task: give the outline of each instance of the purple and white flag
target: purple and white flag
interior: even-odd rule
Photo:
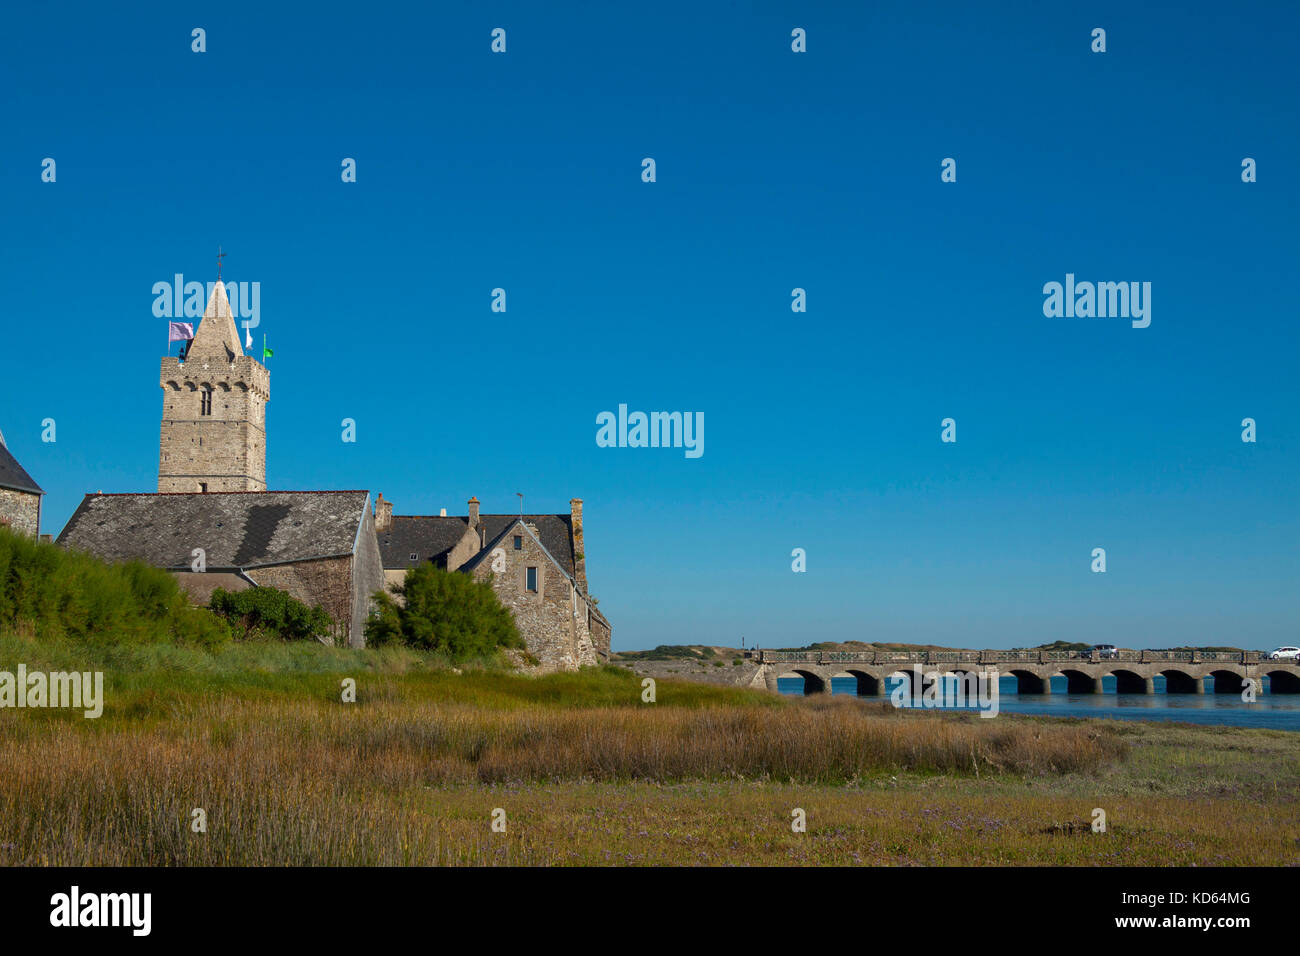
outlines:
[[[190,340],[194,338],[193,323],[169,322],[169,342]]]

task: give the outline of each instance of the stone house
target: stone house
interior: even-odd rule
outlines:
[[[217,586],[236,591],[255,586],[280,588],[308,605],[320,605],[335,622],[334,643],[364,647],[364,625],[371,608],[373,594],[385,584],[367,490],[109,494],[87,494],[57,540],[60,545],[89,552],[107,561],[139,560],[172,572],[195,604],[206,605]]]
[[[2,433],[0,435],[0,526],[6,526],[32,537],[38,536],[39,532],[43,491],[18,462],[8,449]]]
[[[611,627],[588,588],[581,499],[572,498],[570,513],[521,515],[481,514],[478,498],[470,498],[466,516],[393,516],[393,505],[380,495],[376,501],[375,524],[387,586],[400,584],[409,568],[428,562],[490,582],[501,603],[510,610],[529,651],[548,669],[573,670],[580,666],[607,662],[610,654]]]

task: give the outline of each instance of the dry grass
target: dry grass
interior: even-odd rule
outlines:
[[[1300,767],[1295,734],[895,711],[877,702],[796,700],[660,681],[658,704],[641,704],[636,676],[607,671],[533,679],[497,673],[431,674],[402,661],[396,672],[365,674],[358,704],[337,701],[338,674],[315,673],[294,655],[291,672],[118,672],[102,719],[88,721],[67,712],[0,710],[0,865],[227,865],[944,863],[1215,864],[1300,862]],[[1095,835],[1087,824],[1097,805],[1108,811],[1109,832]],[[507,833],[491,833],[488,820],[495,806],[508,812]],[[808,832],[790,832],[790,810],[808,811]],[[207,833],[189,829],[195,807],[207,812]]]
[[[247,864],[488,862],[490,834],[475,842],[448,838],[444,822],[427,814],[433,791],[468,792],[491,783],[514,789],[566,782],[757,780],[831,784],[906,771],[930,773],[1049,773],[1094,769],[1118,758],[1124,746],[1113,737],[1080,727],[993,723],[973,718],[883,713],[874,705],[673,708],[639,704],[597,709],[535,706],[506,711],[397,699],[385,693],[366,703],[347,705],[298,696],[278,699],[211,694],[176,702],[149,690],[100,723],[60,714],[9,711],[0,716],[0,861],[12,864]],[[191,811],[204,808],[212,825],[206,838],[190,832]]]

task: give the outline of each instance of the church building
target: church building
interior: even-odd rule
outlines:
[[[224,284],[218,281],[183,359],[163,357],[160,378],[163,395],[157,494],[87,494],[57,540],[62,545],[84,550],[110,561],[136,559],[172,571],[195,604],[206,605],[217,586],[232,592],[259,585],[278,588],[309,605],[319,605],[335,620],[334,643],[364,647],[364,627],[374,595],[384,584],[368,491],[266,491],[266,405],[269,400],[269,372],[256,358],[244,354]]]
[[[260,361],[244,352],[224,284],[217,279],[195,335],[181,357],[163,357],[159,381],[163,394],[157,493],[86,495],[57,541],[111,561],[135,559],[172,571],[196,605],[207,605],[216,586],[232,591],[257,586],[275,587],[308,604],[322,606],[335,622],[334,642],[364,647],[364,629],[376,592],[400,582],[408,569],[428,561],[490,583],[502,604],[511,611],[530,654],[547,669],[572,669],[609,660],[611,627],[588,588],[581,499],[573,498],[567,514],[480,514],[478,498],[470,498],[466,516],[396,516],[381,494],[372,509],[368,491],[268,491],[266,463],[270,373]],[[7,454],[0,442],[0,503],[7,474],[39,499],[40,492],[21,469],[5,471]]]

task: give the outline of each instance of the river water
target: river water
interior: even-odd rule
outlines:
[[[1103,694],[1067,694],[1065,676],[1052,678],[1052,695],[1018,695],[1016,678],[1004,675],[999,682],[999,712],[1048,716],[1180,721],[1189,723],[1267,728],[1300,731],[1300,694],[1271,694],[1268,679],[1264,678],[1264,692],[1252,703],[1244,703],[1238,694],[1213,694],[1213,678],[1208,678],[1206,695],[1165,694],[1165,677],[1154,678],[1155,694],[1116,694],[1114,677],[1103,677]],[[858,691],[855,678],[832,678],[832,694],[854,695]],[[803,678],[778,678],[778,689],[782,694],[802,695]],[[897,682],[892,679],[886,687],[892,692]]]

